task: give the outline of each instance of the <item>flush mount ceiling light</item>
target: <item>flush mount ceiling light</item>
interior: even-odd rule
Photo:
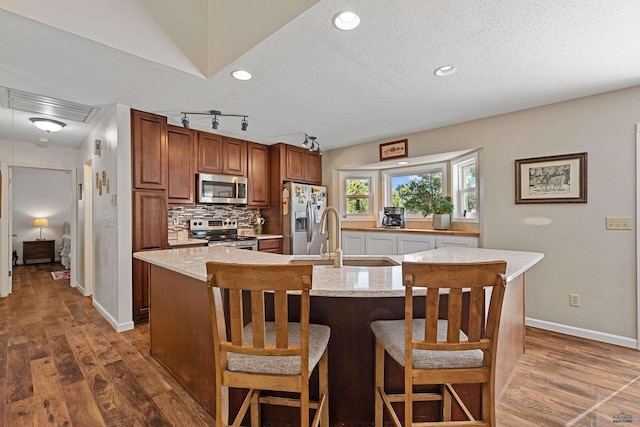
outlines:
[[[314,151],[318,153],[320,156],[322,153],[319,144],[316,140],[316,136],[310,136],[305,133],[305,139],[303,142],[303,146],[309,150],[310,151]]]
[[[220,123],[217,117],[242,117],[241,126],[241,131],[246,131],[248,127],[247,115],[239,114],[225,114],[217,110],[210,110],[205,112],[181,112],[182,116],[181,122],[184,128],[189,129],[190,125],[189,119],[187,115],[206,115],[213,116],[212,123],[212,129],[218,129]]]
[[[434,72],[434,74],[439,77],[450,76],[448,75],[454,74],[456,70],[455,66],[451,65],[447,65],[437,68]]]
[[[339,29],[347,31],[355,29],[359,25],[360,21],[360,17],[353,12],[349,11],[342,11],[334,16],[332,21],[334,26]]]
[[[47,132],[57,132],[61,130],[67,124],[60,121],[50,119],[42,118],[30,118],[29,120],[38,128]]]
[[[245,81],[249,80],[252,78],[252,74],[245,70],[236,70],[231,73],[232,77],[233,77],[238,80]]]

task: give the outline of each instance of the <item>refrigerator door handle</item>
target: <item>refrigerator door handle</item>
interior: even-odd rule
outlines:
[[[311,242],[312,240],[313,228],[313,214],[312,210],[311,201],[307,202],[306,210],[307,224],[307,242]]]

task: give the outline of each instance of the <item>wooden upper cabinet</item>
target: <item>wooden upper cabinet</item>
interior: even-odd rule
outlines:
[[[286,164],[286,177],[288,180],[314,184],[321,184],[322,179],[321,156],[317,153],[304,148],[287,145],[285,158]]]
[[[304,159],[305,151],[309,151],[308,150],[298,147],[286,145],[286,179],[294,181],[304,181],[305,177],[304,172]]]
[[[248,188],[248,207],[265,207],[269,206],[269,151],[267,146],[260,144],[249,142],[247,144],[247,166]]]
[[[197,151],[198,171],[201,173],[206,173],[219,174],[223,172],[223,155],[222,138],[221,136],[204,132],[198,132],[197,145]]]
[[[167,121],[166,117],[138,111],[132,109],[131,114],[132,144],[133,187],[140,189],[153,189],[162,190],[166,189],[167,177]]]
[[[202,173],[221,174],[241,176],[247,176],[247,142],[233,138],[223,137],[219,135],[203,132],[198,132],[198,156],[198,171]]]
[[[223,137],[223,174],[242,176],[247,176],[247,141],[231,138]]]
[[[317,184],[321,184],[322,180],[322,168],[321,157],[318,153],[305,150],[304,159],[304,180],[307,182]]]
[[[195,204],[195,159],[196,131],[175,126],[168,125],[167,130],[168,162],[168,171],[167,194],[169,204]]]

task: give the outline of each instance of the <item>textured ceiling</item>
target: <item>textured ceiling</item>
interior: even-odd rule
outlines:
[[[180,111],[218,110],[249,115],[249,131],[241,132],[237,118],[221,118],[218,133],[269,144],[281,141],[300,144],[305,133],[316,136],[323,150],[395,136],[628,87],[640,85],[640,3],[636,0],[499,1],[361,0],[321,0],[302,13],[287,9],[288,0],[280,0],[283,16],[297,17],[207,79],[195,52],[184,44],[191,32],[203,29],[182,24],[172,27],[157,14],[151,14],[143,7],[151,1],[115,0],[111,2],[67,0],[61,3],[86,5],[60,12],[59,2],[0,0],[0,82],[3,86],[104,108],[116,103],[168,116],[171,124],[180,124]],[[35,142],[38,134],[24,114],[0,108],[0,140]],[[72,123],[52,138],[51,145],[76,147],[92,126]],[[351,33],[337,30],[330,25],[333,14],[348,8],[361,15],[361,25]],[[249,39],[209,37],[208,45],[237,43],[244,52],[248,43],[263,38],[252,35]],[[247,82],[234,81],[228,74],[239,67],[251,71],[255,77]],[[453,63],[458,72],[442,79],[433,74],[434,68]],[[191,127],[211,131],[209,117],[191,117]],[[209,0],[209,26],[213,21],[216,1]],[[229,13],[224,18],[240,23],[248,12],[239,17]],[[37,5],[42,8],[37,16],[24,5]],[[201,4],[204,0],[190,0],[184,4]]]

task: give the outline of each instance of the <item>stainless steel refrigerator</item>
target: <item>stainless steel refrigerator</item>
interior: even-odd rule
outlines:
[[[327,252],[327,235],[319,235],[317,231],[321,216],[327,204],[327,194],[326,187],[299,183],[289,182],[283,187],[283,250],[284,254],[303,255],[320,255],[321,245]]]

